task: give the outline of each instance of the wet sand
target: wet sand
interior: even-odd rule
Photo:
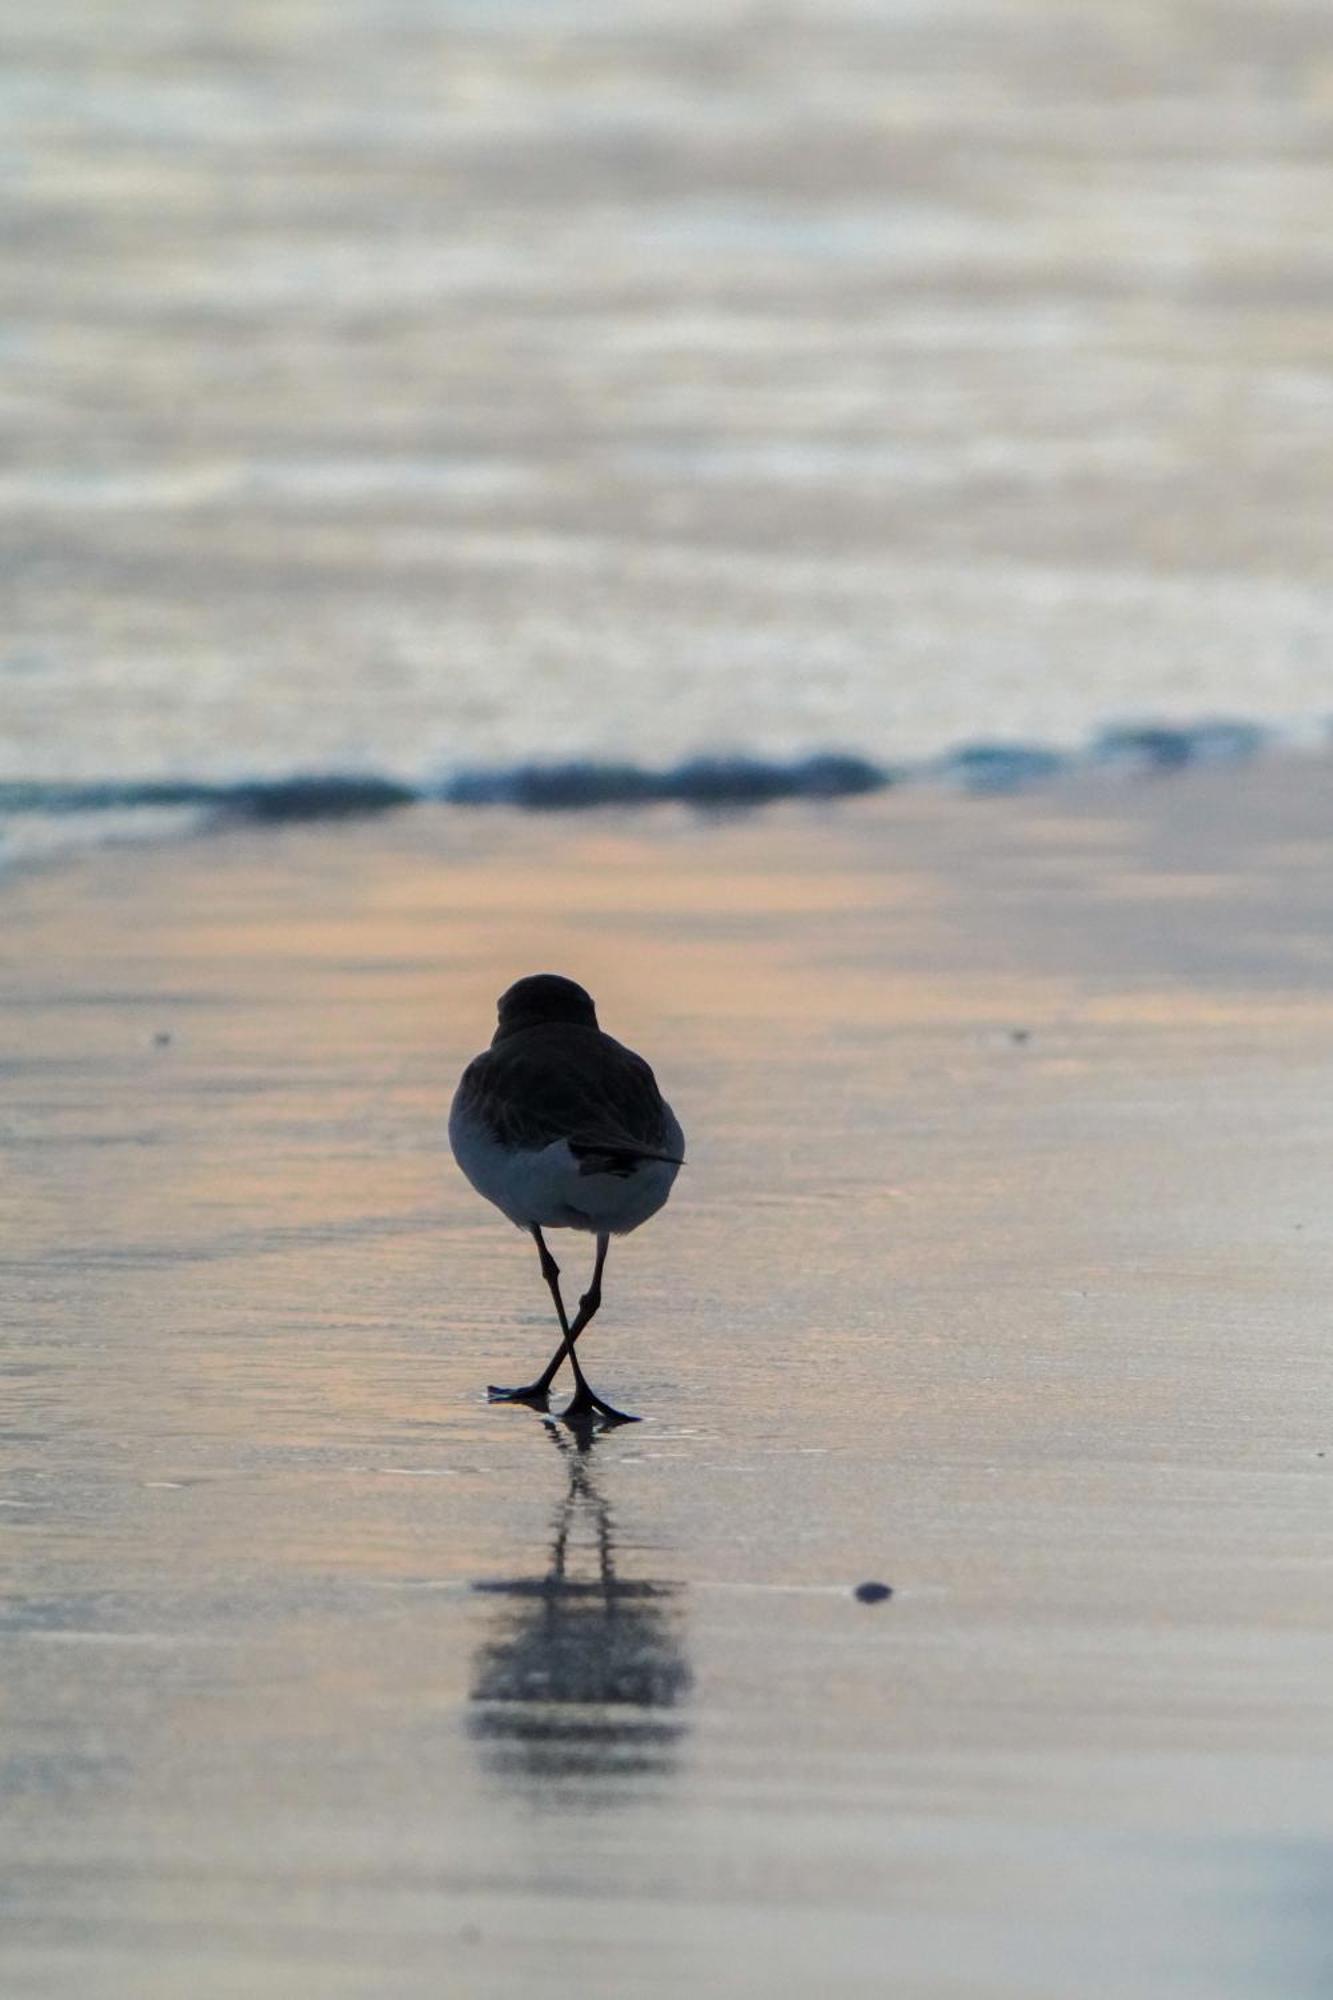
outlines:
[[[1328,1297],[1333,1269],[1333,951],[1329,767],[1312,760],[984,804],[926,792],[712,823],[664,812],[525,820],[426,809],[348,828],[236,833],[160,851],[110,852],[6,884],[8,1358],[3,1991],[14,2000],[344,2000],[344,1996],[1123,1996],[1315,1995],[1329,1989],[1333,1639]],[[611,1255],[607,1303],[586,1350],[594,1383],[647,1420],[590,1442],[482,1395],[545,1359],[552,1331],[532,1251],[465,1187],[443,1148],[448,1094],[510,977],[545,966],[584,978],[613,1030],[650,1053],[691,1137],[691,1162],[665,1215]],[[587,1251],[567,1236],[557,1246],[577,1289]],[[863,1579],[892,1585],[888,1602],[857,1602]]]

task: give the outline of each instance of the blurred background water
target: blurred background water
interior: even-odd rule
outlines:
[[[1322,0],[793,0],[630,0],[613,10],[580,0],[243,0],[224,11],[187,1],[10,0],[3,17],[5,294],[0,482],[10,589],[0,657],[0,780],[98,785],[173,822],[191,801],[135,794],[147,780],[225,785],[339,770],[415,786],[538,760],[607,759],[639,769],[732,750],[779,760],[840,748],[896,769],[981,738],[1070,747],[1121,721],[1188,722],[1221,715],[1315,731],[1333,704],[1330,503],[1333,498],[1333,44]]]

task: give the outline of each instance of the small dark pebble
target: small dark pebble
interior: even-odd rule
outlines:
[[[172,1041],[172,1036],[169,1031],[161,1030],[156,1032],[153,1038],[154,1046],[163,1047],[170,1045]]]
[[[889,1599],[893,1594],[890,1586],[878,1581],[866,1581],[855,1587],[854,1596],[860,1602],[868,1604],[880,1603]]]

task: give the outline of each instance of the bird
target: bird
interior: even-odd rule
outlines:
[[[500,996],[491,1046],[467,1064],[455,1093],[449,1117],[449,1139],[456,1162],[473,1188],[533,1238],[561,1330],[562,1342],[542,1374],[520,1388],[489,1387],[489,1400],[546,1407],[556,1373],[568,1355],[576,1387],[562,1418],[590,1421],[595,1413],[611,1424],[637,1420],[593,1392],[574,1347],[601,1304],[603,1275],[611,1237],[628,1234],[656,1214],[667,1201],[684,1158],[684,1135],[646,1060],[601,1030],[592,997],[576,980],[543,972],[521,978]],[[562,1300],[557,1264],[542,1233],[550,1228],[584,1231],[597,1239],[593,1275],[571,1323]]]

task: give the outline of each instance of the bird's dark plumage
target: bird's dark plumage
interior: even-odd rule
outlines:
[[[582,1164],[585,1157],[670,1158],[665,1106],[649,1064],[596,1027],[549,1021],[499,1034],[493,1046],[469,1064],[460,1083],[460,1102],[500,1143],[513,1148],[534,1149],[565,1139]]]
[[[557,1022],[598,1029],[595,1005],[590,995],[576,982],[556,973],[526,976],[507,989],[497,1004],[497,1024],[493,1042],[536,1026]]]

